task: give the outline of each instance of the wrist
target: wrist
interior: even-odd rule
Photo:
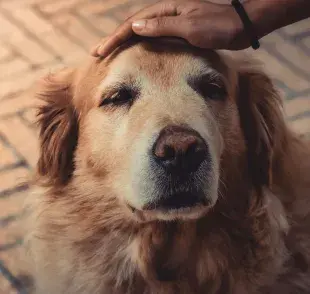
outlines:
[[[249,0],[244,3],[244,6],[257,32],[258,38],[261,38],[278,29],[282,27],[286,26],[303,19],[309,16],[310,4],[310,0]]]
[[[251,46],[255,49],[259,48],[259,43],[257,43],[257,39],[262,38],[263,34],[260,26],[258,31],[257,29],[258,19],[260,19],[260,11],[257,6],[258,5],[253,6],[252,3],[260,0],[247,0],[243,1],[239,0],[240,3],[242,3],[241,5],[236,1],[231,1],[231,7],[230,11],[232,14],[231,19],[235,21],[233,26],[234,30],[231,35],[234,38],[231,42],[233,48],[238,50],[247,48]]]
[[[248,37],[251,47],[256,50],[260,47],[260,44],[258,40],[259,38],[257,34],[256,29],[253,24],[253,23],[249,17],[249,16],[244,7],[240,2],[239,0],[232,0],[232,2],[231,3],[243,24],[244,29],[243,31],[243,35],[245,35]]]
[[[259,39],[270,33],[276,29],[276,17],[273,10],[274,8],[272,2],[275,0],[248,0],[244,5],[246,11],[249,17],[252,22],[258,38]]]

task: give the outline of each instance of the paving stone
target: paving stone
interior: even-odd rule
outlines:
[[[291,36],[295,36],[301,34],[309,32],[310,23],[310,19],[308,18],[298,23],[298,25],[294,24],[295,25],[290,25],[282,29],[285,33]]]
[[[10,169],[7,171],[1,171],[0,174],[1,181],[0,182],[0,196],[1,198],[2,194],[17,188],[27,182],[28,182],[29,172],[28,168],[23,167],[19,167],[14,169]],[[0,209],[6,209],[5,206],[4,207],[0,207]]]
[[[91,48],[91,46],[97,42],[99,37],[96,33],[84,24],[82,20],[77,16],[69,13],[65,13],[67,14],[56,14],[54,18],[53,17],[53,22],[57,24],[59,26],[70,36],[79,43],[84,43],[83,47],[87,48],[87,50]]]
[[[83,2],[83,0],[65,0],[67,1],[59,0],[55,0],[53,1],[47,1],[44,3],[43,1],[42,3],[39,7],[42,12],[49,14],[56,14],[61,12],[66,11],[71,8],[73,8],[79,4]]]
[[[310,111],[310,96],[306,96],[308,97],[299,97],[292,100],[287,101],[284,105],[285,109],[285,112],[287,116],[292,117],[297,115],[306,111]],[[310,131],[310,127],[309,125],[309,129]]]
[[[28,122],[31,127],[35,127],[36,120],[36,116],[37,112],[35,108],[28,108],[30,109],[27,109],[22,113],[22,117]]]
[[[86,53],[86,50],[82,48],[74,42],[64,35],[64,33],[59,30],[53,30],[53,31],[40,35],[40,37],[49,47],[59,56],[64,58],[73,54],[80,54],[81,56]]]
[[[262,49],[254,53],[253,52],[253,56],[257,58],[263,62],[265,71],[272,77],[280,80],[291,89],[295,91],[300,91],[305,90],[309,88],[309,80],[304,77],[300,77],[296,72],[280,61],[276,58],[274,58],[272,54],[270,54],[266,48],[262,48]]]
[[[29,7],[24,7],[22,8],[13,10],[13,14],[14,18],[20,22],[24,27],[24,29],[26,29],[32,32],[36,35],[43,33],[49,32],[49,31],[53,30],[53,26],[45,19],[36,12],[33,8]]]
[[[102,14],[103,14],[116,7],[119,5],[130,2],[133,2],[129,0],[105,0],[105,6],[104,4],[103,6],[101,1],[93,1],[90,3],[84,3],[86,4],[80,6],[79,10],[81,14],[86,15],[92,17],[93,15]]]
[[[91,25],[99,31],[101,31],[102,35],[101,37],[102,37],[111,33],[118,27],[119,23],[114,18],[106,16],[104,17],[98,16],[94,16],[91,21]],[[100,38],[97,39],[100,40]]]
[[[4,43],[0,43],[0,63],[3,59],[4,60],[11,56],[12,53],[11,50],[10,50],[6,47]]]
[[[4,106],[3,103],[0,107],[0,116],[11,111],[12,110],[19,111],[21,107],[28,107],[33,104],[33,100],[31,96],[26,96],[29,94],[26,92],[24,92],[32,86],[36,80],[53,70],[53,69],[59,65],[51,64],[46,64],[46,67],[44,67],[27,72],[15,77],[12,79],[0,80],[0,100],[3,100]],[[16,101],[18,100],[11,100],[11,102],[4,102],[4,98],[9,97],[17,93],[21,94],[19,95],[20,107]]]
[[[0,35],[0,39],[5,43],[13,39],[16,40],[21,40],[25,39],[25,35],[23,33],[23,29],[19,27],[13,23],[8,20],[2,12],[1,10],[0,12],[0,28],[1,26]]]
[[[5,227],[12,222],[16,220],[20,219],[23,213],[23,202],[27,193],[29,193],[28,188],[27,190],[17,193],[14,194],[8,197],[0,197],[0,208],[1,208],[5,207],[5,211],[4,209],[0,209],[0,229],[1,228]],[[28,175],[27,171],[26,173],[26,177]]]
[[[24,74],[29,67],[29,63],[19,58],[16,58],[7,62],[4,62],[0,64],[0,80],[3,79],[7,79],[15,76],[21,74],[19,73],[24,72]]]
[[[9,166],[15,164],[17,161],[17,159],[12,149],[11,149],[2,142],[0,138],[0,170],[4,168],[5,166]]]
[[[305,54],[303,50],[292,41],[286,41],[278,34],[270,35],[269,41],[264,43],[269,46],[269,50],[273,53],[274,57],[281,61],[284,65],[290,68],[295,71],[299,76],[301,72],[305,73],[306,78],[308,78],[310,74],[310,58]]]
[[[293,129],[294,130],[298,133],[301,134],[305,134],[309,133],[310,129],[310,116],[309,116],[298,119],[292,122],[291,125]]]
[[[35,65],[42,64],[50,62],[56,58],[42,46],[42,42],[36,40],[31,38],[31,39],[26,38],[18,41],[14,40],[10,40],[10,45],[17,51],[19,51],[20,55],[21,55],[30,62]]]
[[[4,121],[0,121],[0,132],[7,140],[10,144],[16,148],[17,152],[23,156],[31,167],[34,167],[36,164],[38,156],[38,139],[35,133],[29,127],[24,124],[22,120],[18,117],[12,117]]]
[[[306,37],[302,40],[303,43],[307,48],[310,56],[310,36]]]

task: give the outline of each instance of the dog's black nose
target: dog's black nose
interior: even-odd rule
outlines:
[[[206,144],[202,137],[194,130],[178,126],[168,126],[162,130],[153,147],[153,155],[157,163],[171,173],[184,174],[195,172],[203,161],[208,157],[208,149]]]

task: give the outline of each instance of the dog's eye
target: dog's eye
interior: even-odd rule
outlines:
[[[127,104],[131,105],[133,101],[135,95],[133,91],[130,89],[124,88],[119,90],[109,97],[103,97],[103,98],[100,104],[100,108],[101,106],[110,105],[119,106]]]
[[[224,99],[227,93],[226,94],[226,89],[222,86],[215,84],[209,83],[211,84],[203,85],[200,89],[202,96],[213,100],[219,100]]]
[[[199,93],[205,98],[208,98],[214,100],[221,100],[225,98],[227,94],[224,86],[216,84],[217,83],[210,83],[203,81],[205,82],[202,82],[197,85],[195,90]]]
[[[207,99],[218,100],[222,100],[227,96],[227,92],[225,87],[223,83],[220,81],[209,81],[205,79],[201,79],[199,80],[190,82],[190,86],[197,92],[205,98]]]

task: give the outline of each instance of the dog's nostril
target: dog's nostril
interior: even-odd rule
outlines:
[[[165,168],[169,169],[173,168],[177,168],[177,170],[185,172],[191,172],[197,170],[202,161],[206,158],[207,152],[207,147],[204,141],[196,131],[180,127],[168,127],[163,129],[154,145],[153,151],[153,155],[159,164]]]
[[[177,155],[175,151],[171,146],[167,145],[165,146],[164,147],[164,153],[162,157],[163,160],[171,160],[175,159],[176,155]]]
[[[186,149],[186,155],[189,155],[194,153],[198,153],[199,151],[198,145],[197,142],[193,142],[190,146],[189,144],[187,151]]]

